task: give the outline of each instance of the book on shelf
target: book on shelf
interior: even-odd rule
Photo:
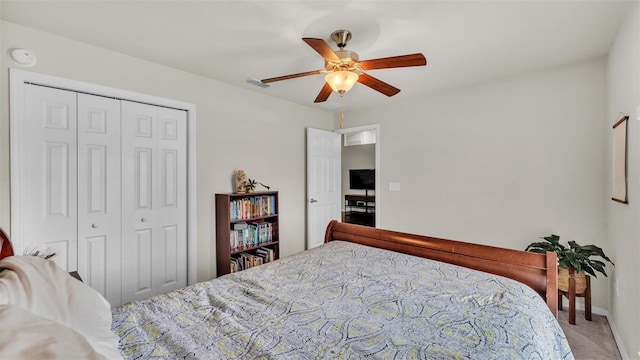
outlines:
[[[276,215],[276,199],[275,195],[256,195],[254,196],[248,195],[245,197],[229,201],[229,207],[230,217],[232,221]]]
[[[246,228],[237,230],[236,231],[235,224],[230,232],[230,248],[235,249],[262,245],[273,241],[273,223],[267,222],[259,222],[257,223],[253,223],[247,224]]]
[[[248,228],[248,224],[245,222],[238,222],[233,224],[233,229],[234,231],[247,229]]]
[[[230,264],[230,272],[235,272],[245,270],[272,261],[274,257],[272,249],[264,248],[270,250],[270,252],[263,252],[265,251],[257,252],[263,248],[256,250],[256,253],[243,252],[231,257]]]
[[[232,257],[230,260],[230,272],[233,273],[241,270],[238,262],[238,259]]]
[[[269,262],[274,260],[274,250],[270,248],[266,247],[263,247],[256,249],[256,254],[260,256],[263,256],[265,260],[264,262]]]

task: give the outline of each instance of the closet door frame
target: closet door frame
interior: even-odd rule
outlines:
[[[197,280],[196,192],[196,143],[195,139],[196,131],[196,108],[195,104],[99,85],[42,74],[11,68],[10,73],[10,126],[11,212],[11,238],[16,254],[22,254],[24,249],[23,237],[24,227],[28,226],[29,220],[24,218],[22,205],[25,190],[23,185],[25,177],[24,161],[23,157],[25,153],[22,127],[25,116],[25,84],[34,84],[78,92],[149,104],[187,111],[187,281],[189,285],[194,284]]]

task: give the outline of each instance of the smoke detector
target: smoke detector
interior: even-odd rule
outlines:
[[[12,48],[7,51],[8,56],[14,64],[24,67],[29,67],[34,66],[37,60],[34,54],[28,50],[20,48]]]

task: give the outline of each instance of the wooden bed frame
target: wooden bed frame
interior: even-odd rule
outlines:
[[[408,254],[462,266],[510,278],[521,282],[533,288],[546,302],[553,315],[557,318],[558,304],[557,279],[557,255],[552,252],[542,254],[464,242],[405,233],[351,224],[343,223],[333,220],[328,225],[325,235],[325,242],[336,240],[346,241]],[[7,234],[0,227],[0,259],[13,255],[13,250]]]
[[[543,254],[437,238],[405,233],[351,224],[343,223],[334,220],[329,223],[325,235],[325,242],[336,240],[346,241],[408,254],[462,266],[510,278],[526,284],[535,290],[546,302],[553,315],[557,318],[558,305],[557,278],[557,254],[550,252]]]

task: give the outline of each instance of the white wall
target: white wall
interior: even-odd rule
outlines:
[[[587,62],[499,80],[427,98],[414,99],[398,97],[392,105],[347,113],[345,127],[376,123],[380,124],[380,189],[376,193],[380,203],[380,227],[447,238],[519,249],[552,233],[560,235],[564,241],[575,240],[582,244],[596,244],[609,250],[605,237],[605,212],[603,198],[608,171],[605,167],[605,147],[607,127],[604,123],[606,104],[605,59]],[[602,276],[594,280],[593,302],[596,307],[608,309],[608,279]],[[388,192],[388,182],[400,182],[401,192]]]
[[[640,297],[640,269],[637,264],[640,253],[640,140],[639,132],[640,124],[635,115],[635,110],[640,104],[640,7],[637,2],[622,24],[609,54],[607,66],[608,84],[608,102],[607,115],[604,119],[607,130],[607,171],[612,172],[612,125],[621,117],[620,113],[631,116],[628,122],[628,137],[627,142],[628,198],[629,204],[621,204],[610,200],[610,183],[607,184],[606,204],[608,224],[607,229],[607,236],[611,244],[612,256],[616,264],[615,269],[612,273],[610,312],[621,339],[624,352],[632,358],[638,358],[637,353],[640,349],[640,308],[637,304]],[[618,285],[617,293],[615,283],[617,279]]]
[[[280,191],[281,255],[286,256],[305,249],[305,127],[332,129],[332,115],[225,84],[206,78],[11,23],[2,21],[1,26],[1,55],[5,56],[7,48],[22,47],[33,51],[38,59],[37,65],[29,70],[36,72],[193,103],[197,106],[197,225],[198,281],[207,280],[215,275],[215,193],[232,191],[232,174],[237,169],[244,169],[250,178],[254,178]],[[14,66],[6,61],[2,65],[0,78],[2,85],[2,110],[0,117],[0,226],[8,228],[10,223],[8,133],[8,66]]]

